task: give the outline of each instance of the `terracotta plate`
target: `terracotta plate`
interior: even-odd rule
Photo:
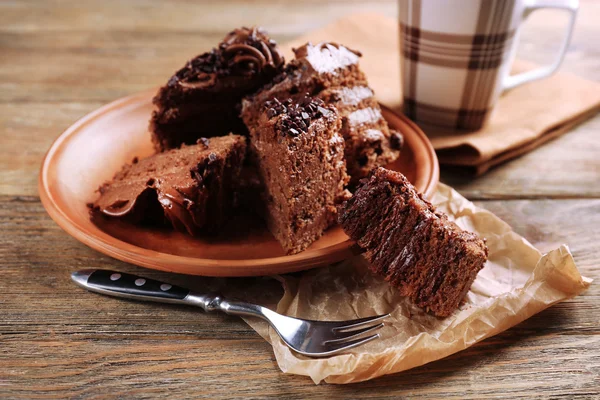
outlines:
[[[129,162],[136,156],[142,158],[153,153],[147,126],[152,107],[151,99],[155,91],[146,91],[111,103],[86,116],[73,125],[56,140],[45,157],[40,174],[39,189],[42,202],[50,216],[68,233],[86,245],[115,258],[145,267],[187,274],[211,276],[247,276],[285,273],[333,263],[351,256],[357,249],[338,226],[330,228],[323,237],[305,251],[291,256],[286,256],[279,245],[259,221],[234,219],[226,233],[219,238],[201,239],[168,230],[137,227],[118,222],[97,226],[90,221],[86,204],[96,197],[95,191],[101,183],[109,179],[124,163]],[[390,125],[404,134],[405,145],[399,161],[387,167],[403,172],[421,192],[429,196],[433,193],[439,178],[438,162],[430,142],[420,129],[405,117],[384,108],[383,113]]]

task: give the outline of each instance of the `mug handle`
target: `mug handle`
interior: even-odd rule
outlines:
[[[566,10],[570,12],[570,19],[567,31],[563,39],[558,55],[555,60],[551,65],[515,75],[507,76],[503,83],[503,90],[509,90],[525,83],[540,79],[551,75],[557,71],[563,60],[567,50],[574,28],[577,13],[579,6],[579,0],[529,0],[526,3],[523,13],[523,20],[536,9],[550,8]]]

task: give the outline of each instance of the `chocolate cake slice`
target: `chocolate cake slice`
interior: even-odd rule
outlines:
[[[288,255],[297,253],[305,249],[323,234],[326,229],[336,221],[336,205],[350,195],[344,188],[348,180],[343,157],[344,141],[339,133],[341,121],[334,107],[325,105],[321,100],[305,96],[296,100],[290,98],[283,102],[275,98],[263,104],[257,118],[252,115],[244,114],[245,121],[248,125],[250,132],[250,141],[258,161],[259,172],[265,187],[266,217],[267,225]]]
[[[121,218],[136,223],[169,223],[176,229],[193,235],[205,232],[212,232],[225,221],[233,204],[236,185],[244,160],[246,149],[246,139],[236,134],[208,139],[202,137],[196,145],[186,146],[157,154],[124,166],[111,181],[102,185],[99,189],[100,196],[91,206],[92,217],[104,216],[111,218]]]
[[[487,259],[488,250],[484,242],[474,234],[462,230],[421,196],[402,174],[378,167],[368,178],[363,180],[352,197],[341,206],[338,220],[346,233],[364,249],[372,271],[382,276],[418,306],[440,317],[448,316],[459,306]]]
[[[389,128],[374,97],[374,92],[368,85],[367,78],[358,66],[360,53],[335,43],[321,43],[314,45],[309,42],[295,51],[295,59],[290,62],[283,73],[276,77],[272,83],[265,86],[262,90],[243,101],[243,113],[248,114],[256,113],[261,104],[274,97],[281,99],[300,96],[306,93],[320,98],[328,104],[335,106],[342,119],[342,134],[345,141],[345,156],[348,172],[354,184],[367,175],[373,168],[386,165],[398,158],[403,142],[401,134]]]
[[[231,132],[245,135],[246,129],[239,116],[241,99],[272,80],[283,68],[284,60],[275,42],[268,37],[266,33],[259,28],[241,28],[230,32],[216,48],[192,59],[171,78],[165,86],[161,87],[154,99],[155,109],[150,122],[150,128],[156,148],[161,151],[178,147],[181,143],[194,144],[198,138],[225,135]]]

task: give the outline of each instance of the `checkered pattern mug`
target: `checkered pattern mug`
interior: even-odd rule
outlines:
[[[460,129],[477,130],[484,124],[502,92],[522,84],[551,75],[559,68],[570,41],[579,4],[577,0],[399,0],[401,69],[404,100],[404,113],[416,121]],[[518,41],[520,27],[524,19],[533,11],[542,8],[555,8],[570,11],[570,21],[557,57],[551,65],[516,75],[509,75],[511,65],[514,59]]]

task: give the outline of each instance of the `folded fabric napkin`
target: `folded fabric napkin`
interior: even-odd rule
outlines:
[[[457,131],[420,124],[432,142],[442,164],[466,166],[473,168],[476,174],[482,174],[491,167],[530,151],[543,143],[564,133],[600,111],[600,83],[592,82],[560,71],[551,77],[524,85],[505,93],[499,101],[489,121],[481,130],[473,132]],[[358,14],[344,18],[283,45],[291,59],[290,47],[298,47],[306,42],[334,41],[359,50],[363,53],[361,64],[380,102],[400,112],[402,98],[400,81],[399,36],[397,19],[371,14]],[[517,60],[513,66],[513,74],[533,68],[532,64]]]

